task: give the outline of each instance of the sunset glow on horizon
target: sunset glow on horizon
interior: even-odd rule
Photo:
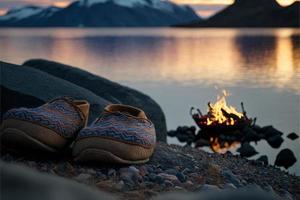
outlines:
[[[53,5],[54,6],[59,7],[63,7],[61,8],[66,7],[72,2],[68,1],[56,1],[58,2],[54,2]]]

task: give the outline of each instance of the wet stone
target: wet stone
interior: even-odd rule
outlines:
[[[167,187],[174,187],[174,184],[172,182],[167,180],[167,181],[164,182],[166,188]]]
[[[183,173],[179,172],[176,174],[176,176],[180,182],[184,183],[186,181],[186,177]]]
[[[177,132],[173,130],[167,132],[168,136],[173,137],[175,137],[177,134]]]
[[[125,185],[123,180],[122,180],[118,182],[115,187],[116,187],[116,189],[122,190],[123,189]]]
[[[235,186],[237,187],[241,187],[242,185],[241,181],[233,174],[231,170],[227,169],[221,171],[221,175],[223,176],[226,181],[226,182],[231,183]]]
[[[80,174],[76,177],[74,179],[80,182],[85,183],[89,183],[91,178],[92,178],[92,175],[83,173],[81,174]]]
[[[129,186],[133,186],[139,183],[140,180],[142,179],[139,173],[139,171],[136,167],[132,166],[131,166],[127,168],[122,168],[119,170],[120,174],[120,175],[121,180],[123,180],[125,184]]]
[[[165,182],[165,178],[161,176],[157,175],[155,175],[154,178],[154,180],[153,180],[155,183],[162,184]]]
[[[114,169],[110,169],[107,174],[109,177],[115,177],[116,175],[116,170]]]
[[[251,146],[248,142],[244,142],[246,143],[243,143],[241,147],[237,150],[243,158],[244,157],[250,157],[256,155],[258,153],[255,149],[255,148]]]
[[[172,175],[164,173],[160,173],[159,175],[158,173],[158,177],[161,177],[165,180],[163,181],[167,180],[170,181],[174,183],[178,183],[179,182],[178,178],[174,175]]]
[[[261,156],[255,161],[261,162],[263,165],[268,165],[268,157],[265,155]]]
[[[215,185],[205,184],[201,186],[196,189],[196,191],[201,192],[207,192],[218,191],[222,190],[217,186]]]
[[[284,149],[282,150],[281,150],[277,156],[275,161],[275,165],[286,168],[287,169],[296,163],[297,160],[293,152],[289,149]]]
[[[279,148],[283,142],[284,141],[282,137],[280,136],[282,135],[275,135],[271,137],[269,137],[266,139],[269,145],[273,148]]]
[[[295,133],[293,132],[289,134],[288,133],[287,138],[288,138],[292,140],[295,140],[300,137]]]
[[[234,190],[238,188],[233,184],[231,183],[226,183],[223,188],[225,189]]]
[[[164,173],[172,175],[175,175],[179,172],[175,169],[168,169],[164,171]]]

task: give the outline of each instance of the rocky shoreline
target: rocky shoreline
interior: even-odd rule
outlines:
[[[122,199],[149,199],[162,193],[174,191],[186,192],[219,191],[226,189],[234,190],[246,187],[258,188],[270,193],[275,194],[284,199],[300,199],[300,177],[289,174],[273,166],[266,165],[262,162],[258,161],[251,161],[229,153],[225,154],[213,154],[189,147],[181,147],[177,145],[169,145],[161,142],[157,144],[155,152],[150,161],[143,165],[116,165],[114,166],[101,163],[95,164],[82,164],[74,163],[68,154],[60,158],[51,158],[37,159],[33,157],[2,152],[1,160],[10,163],[15,163],[27,166],[41,172],[52,174],[70,179],[116,195]]]

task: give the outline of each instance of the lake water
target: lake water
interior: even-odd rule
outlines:
[[[232,94],[228,98],[229,103],[239,108],[240,102],[243,101],[250,117],[257,117],[257,124],[262,126],[271,124],[287,134],[291,132],[300,133],[300,29],[155,29],[116,29],[0,29],[0,60],[20,64],[31,58],[43,58],[57,61],[76,66],[110,79],[140,90],[154,98],[161,106],[166,114],[168,129],[174,129],[180,125],[195,125],[188,113],[191,106],[199,107],[204,112],[207,108],[207,102],[215,99],[222,89],[228,90]],[[300,175],[300,139],[293,141],[286,139],[280,149],[273,149],[264,141],[258,143],[255,147],[260,154],[254,158],[264,154],[268,155],[271,163],[273,163],[278,152],[283,148],[289,147],[296,155],[298,162],[289,171]],[[168,138],[169,143],[179,143],[174,139]]]

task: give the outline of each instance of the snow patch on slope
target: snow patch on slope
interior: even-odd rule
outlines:
[[[50,7],[46,8],[34,6],[28,6],[26,7],[21,7],[15,8],[9,11],[6,15],[2,16],[0,16],[0,20],[17,20],[24,19],[31,16],[39,14],[43,14],[45,16],[49,16],[51,15],[58,10],[60,9],[55,7]]]
[[[23,18],[27,18],[28,17],[37,14],[43,10],[44,9],[40,7],[30,6],[28,7],[21,7],[10,10],[6,15],[0,17],[1,20],[5,20],[12,19],[18,20]]]
[[[112,2],[116,4],[121,6],[133,8],[134,7],[141,7],[145,6],[150,7],[161,10],[169,11],[169,12],[173,11],[173,3],[170,2],[166,0],[80,0],[80,5],[85,6],[90,6],[94,4],[110,2]]]

